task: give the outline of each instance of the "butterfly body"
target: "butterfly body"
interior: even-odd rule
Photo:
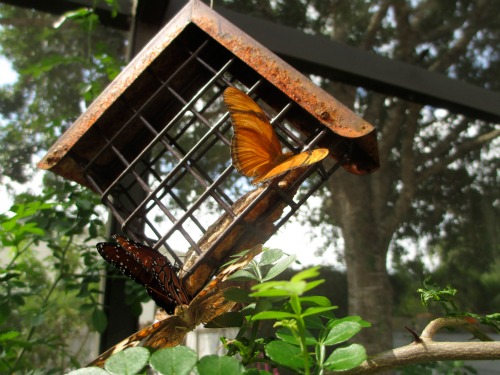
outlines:
[[[176,274],[172,265],[164,255],[147,246],[118,235],[112,236],[118,243],[101,243],[97,244],[97,249],[101,256],[109,263],[117,268],[126,275],[145,287],[148,293],[158,306],[164,308],[167,313],[173,314],[176,306],[184,304],[189,304],[190,300]]]
[[[328,155],[328,149],[323,148],[303,152],[295,155],[290,152],[283,153],[279,140],[272,126],[261,108],[247,95],[238,89],[230,87],[224,91],[224,101],[230,113],[234,131],[231,146],[231,155],[233,164],[239,173],[251,178],[254,185],[273,179],[293,169],[310,165],[320,161]]]

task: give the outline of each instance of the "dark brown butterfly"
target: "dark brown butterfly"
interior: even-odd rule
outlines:
[[[158,306],[162,307],[169,314],[173,314],[176,306],[185,304],[189,304],[190,300],[176,274],[172,265],[166,257],[157,251],[147,246],[118,235],[112,235],[118,243],[98,243],[96,246],[99,253],[106,261],[118,269],[123,273],[145,287],[148,293]]]
[[[143,346],[152,348],[156,350],[167,347],[171,347],[179,345],[183,341],[186,334],[200,324],[209,322],[218,316],[235,308],[238,303],[224,299],[224,292],[230,288],[234,288],[234,282],[227,278],[244,267],[257,255],[262,251],[262,245],[256,245],[242,256],[223,270],[206,286],[199,292],[189,305],[184,304],[176,307],[175,314],[167,317],[163,320],[150,325],[135,333],[109,349],[86,366],[97,366],[102,367],[104,363],[111,355],[128,348],[138,346],[142,343]]]

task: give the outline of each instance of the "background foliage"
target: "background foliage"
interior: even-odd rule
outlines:
[[[105,263],[96,257],[95,246],[96,238],[103,236],[103,210],[99,210],[98,198],[87,190],[49,174],[44,175],[44,189],[40,185],[40,175],[35,172],[36,160],[40,158],[89,103],[119,71],[124,61],[124,34],[102,27],[93,13],[86,10],[67,14],[65,18],[58,18],[48,14],[1,4],[0,50],[19,75],[17,82],[0,87],[0,140],[3,144],[0,153],[2,193],[9,192],[14,204],[9,211],[0,214],[1,259],[0,276],[0,347],[2,354],[0,369],[1,373],[24,372],[45,368],[50,372],[58,373],[86,358],[90,335],[89,327],[102,332],[106,324],[106,317],[99,302],[100,273]]]

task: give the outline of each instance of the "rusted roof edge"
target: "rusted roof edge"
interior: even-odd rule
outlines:
[[[323,124],[339,135],[349,138],[356,138],[364,136],[373,131],[374,127],[352,111],[321,88],[317,86],[308,78],[287,63],[264,46],[250,37],[244,32],[200,1],[195,0],[190,3],[193,7],[192,22],[236,55],[293,100],[318,119]]]
[[[88,108],[50,149],[37,165],[41,169],[52,169],[103,114],[125,91],[149,65],[189,24],[193,23],[232,52],[301,106],[334,132],[346,138],[358,138],[371,134],[375,137],[374,127],[353,112],[280,58],[207,6],[198,0],[191,0],[144,48],[92,103]]]
[[[126,68],[118,75],[67,130],[49,150],[39,163],[37,163],[37,167],[41,169],[51,169],[60,161],[75,144],[97,121],[104,113],[126,90],[140,75],[149,65],[191,22],[192,3],[188,3],[153,39],[128,63]]]

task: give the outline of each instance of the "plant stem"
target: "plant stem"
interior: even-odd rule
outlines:
[[[305,323],[302,317],[301,312],[301,307],[298,295],[294,294],[295,295],[291,295],[291,304],[296,316],[297,327],[299,335],[299,341],[303,359],[304,365],[305,374],[308,375],[310,374],[310,356],[307,348],[306,341],[306,334]]]
[[[22,255],[25,251],[27,251],[34,242],[34,239],[29,240],[27,243],[22,249],[18,249],[7,266],[6,269],[10,269],[13,265],[18,257]],[[17,246],[16,247],[17,249]]]

